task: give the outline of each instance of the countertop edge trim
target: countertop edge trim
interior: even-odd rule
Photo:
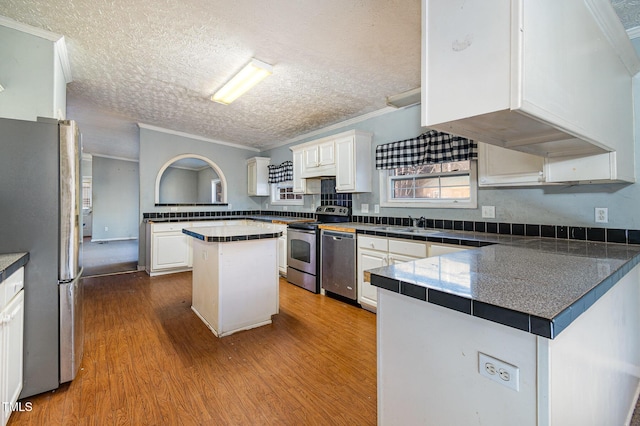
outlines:
[[[0,283],[5,280],[15,272],[27,264],[30,258],[30,254],[27,252],[19,252],[15,253],[21,256],[8,266],[2,271],[0,271]],[[10,252],[5,254],[11,254]]]
[[[571,305],[551,318],[543,318],[536,315],[498,306],[464,297],[443,292],[437,289],[426,286],[428,296],[424,302],[432,304],[514,328],[550,339],[554,339],[575,320],[588,309],[628,273],[640,263],[640,255],[636,255],[623,264],[606,278],[578,299]],[[401,280],[396,280],[371,272],[371,285],[397,293],[407,297],[417,298],[400,290],[407,286],[415,285]],[[471,312],[452,305],[445,296],[455,296],[455,305],[459,305],[459,299],[468,300],[471,306]]]

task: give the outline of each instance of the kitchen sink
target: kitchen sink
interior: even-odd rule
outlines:
[[[437,230],[429,230],[421,228],[404,227],[394,226],[384,226],[380,227],[375,227],[372,229],[377,230],[390,232],[407,233],[417,234],[424,235],[428,235],[437,233],[442,232]]]

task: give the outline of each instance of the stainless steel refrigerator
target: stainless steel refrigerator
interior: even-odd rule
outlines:
[[[32,121],[0,119],[0,253],[29,251],[31,259],[25,268],[25,311],[24,378],[22,398],[57,388],[59,384],[75,379],[83,354],[82,273],[81,250],[82,246],[81,209],[82,189],[80,136],[76,122],[47,119]]]

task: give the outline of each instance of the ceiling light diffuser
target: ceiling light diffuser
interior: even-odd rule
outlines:
[[[247,65],[212,96],[210,100],[223,104],[228,105],[272,73],[273,66],[253,58]]]

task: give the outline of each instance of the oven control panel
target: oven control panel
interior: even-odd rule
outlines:
[[[349,216],[349,208],[340,206],[330,205],[326,205],[324,206],[320,206],[316,208],[316,213],[319,214],[339,216]]]

